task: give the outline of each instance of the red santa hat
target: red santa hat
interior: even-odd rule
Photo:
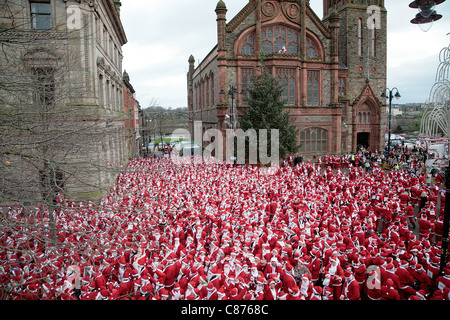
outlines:
[[[322,295],[323,290],[322,287],[318,286],[314,286],[316,287],[313,287],[313,292],[317,295]]]

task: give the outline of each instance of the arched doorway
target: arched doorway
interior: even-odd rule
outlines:
[[[372,150],[376,150],[380,149],[381,142],[380,141],[380,109],[376,101],[372,97],[368,97],[360,101],[354,109],[353,120],[354,127],[353,136],[353,150],[355,153],[359,145],[365,148],[369,148]]]

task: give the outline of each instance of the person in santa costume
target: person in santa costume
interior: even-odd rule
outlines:
[[[374,269],[373,269],[369,272],[367,282],[367,297],[371,300],[381,300],[381,289],[380,272],[378,272]]]
[[[285,267],[283,271],[282,269],[281,280],[283,281],[281,281],[283,288],[282,288],[284,292],[288,292],[288,289],[293,287],[296,286],[296,279],[294,278],[293,271],[294,269],[290,263],[288,262]]]
[[[313,286],[315,286],[320,276],[320,272],[322,267],[318,252],[316,250],[312,250],[311,253],[312,260],[310,264],[309,265],[309,269],[311,272],[311,280],[313,284]]]
[[[328,273],[330,276],[330,286],[333,290],[333,296],[335,300],[339,299],[341,295],[343,279],[344,277],[344,273],[342,268],[338,263],[338,259],[336,258],[332,258],[331,257],[329,265],[325,267],[324,272]]]
[[[400,296],[398,290],[394,288],[394,283],[392,279],[389,279],[382,285],[381,290],[381,294],[382,300],[400,300]]]
[[[310,298],[310,300],[314,301],[321,300],[322,300],[322,298],[323,288],[319,286],[315,286],[313,289],[312,294]]]
[[[275,277],[269,279],[265,285],[264,286],[264,300],[278,300],[278,296],[281,290],[282,283],[279,278],[275,276]]]
[[[421,264],[417,264],[416,268],[415,269],[415,279],[418,284],[421,291],[425,292],[427,296],[430,292],[431,280],[429,276]]]
[[[305,274],[302,276],[302,280],[300,284],[300,294],[303,298],[301,299],[305,300],[309,300],[312,294],[313,288],[313,284],[311,280],[311,275],[307,274]]]
[[[366,284],[367,278],[367,269],[365,263],[365,259],[361,256],[362,257],[357,257],[353,263],[352,262],[352,267],[355,278],[358,283],[360,287],[360,291],[362,294],[365,293]]]
[[[445,290],[450,290],[450,268],[444,268],[444,274],[441,276],[437,277],[436,282],[437,288],[444,291],[445,293]]]
[[[344,281],[342,293],[340,297],[340,300],[359,300],[361,299],[360,292],[360,287],[354,276],[352,272],[348,270],[347,269],[344,273],[345,281]]]
[[[429,234],[430,236],[430,231],[432,226],[430,221],[429,221],[427,216],[425,212],[420,215],[420,219],[418,221],[419,229],[419,233],[420,239],[428,239]]]
[[[172,296],[172,300],[183,300],[184,296],[184,294],[181,290],[181,288],[178,282],[177,281],[174,285],[173,289],[171,290],[170,295]]]
[[[415,281],[411,274],[408,270],[409,265],[407,261],[405,260],[401,260],[399,267],[397,268],[395,272],[398,277],[399,281],[399,292],[401,300],[407,299],[410,295],[415,295],[416,291],[412,286],[415,284]]]

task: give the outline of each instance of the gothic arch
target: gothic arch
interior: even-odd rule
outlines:
[[[322,43],[315,33],[307,29],[306,31],[305,46],[305,57],[306,55],[307,45],[307,41],[310,40],[316,50],[318,56],[314,59],[321,61],[324,59],[325,55],[325,51],[324,47]]]
[[[355,109],[354,114],[354,119],[358,120],[357,119],[359,113],[363,113],[370,114],[370,122],[368,123],[375,124],[380,122],[380,109],[377,103],[373,98],[369,97],[368,97],[358,103]]]

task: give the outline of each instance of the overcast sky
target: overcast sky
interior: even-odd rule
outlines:
[[[187,103],[187,83],[188,59],[191,54],[195,57],[196,67],[217,43],[215,6],[219,0],[122,0],[121,18],[129,42],[123,48],[124,55],[123,68],[129,73],[131,82],[136,91],[136,96],[142,107],[146,108],[151,104],[169,108],[185,107]],[[424,102],[428,100],[430,90],[435,81],[436,70],[439,64],[439,53],[442,48],[449,46],[450,40],[450,1],[445,2],[437,7],[437,12],[443,14],[442,19],[434,23],[429,31],[423,32],[418,26],[409,23],[418,11],[407,7],[412,0],[385,0],[388,13],[388,88],[398,87],[402,97],[397,103]],[[248,0],[224,0],[228,10],[227,23],[245,6]],[[311,6],[318,16],[323,18],[322,0],[310,0]]]

